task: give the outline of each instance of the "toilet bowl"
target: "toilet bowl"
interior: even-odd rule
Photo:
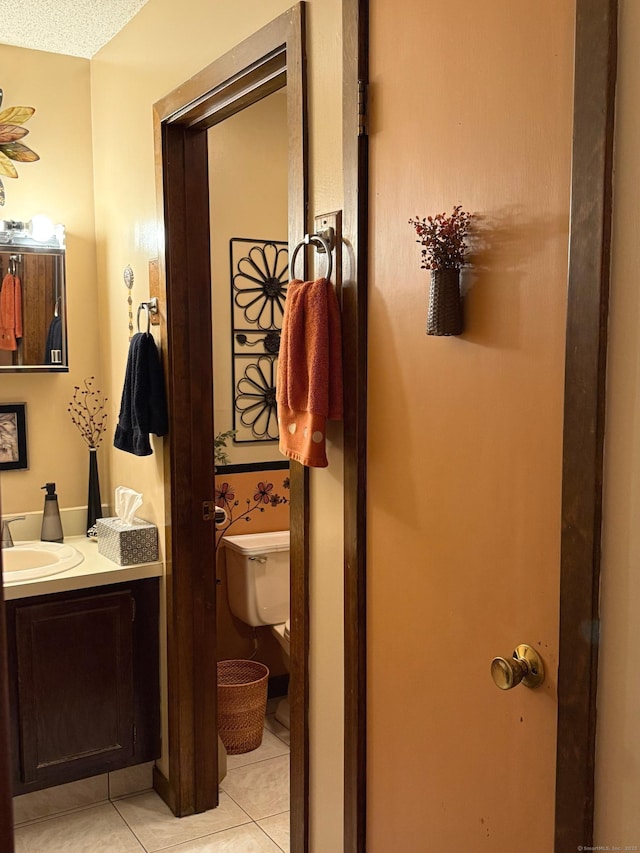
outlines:
[[[244,623],[253,627],[268,626],[282,648],[285,665],[289,669],[290,649],[289,531],[276,531],[266,533],[225,536],[223,541],[226,551],[228,601],[231,612]],[[280,701],[275,718],[283,725],[289,728],[289,698]]]

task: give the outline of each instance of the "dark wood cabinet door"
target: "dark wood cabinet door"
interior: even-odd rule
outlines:
[[[61,764],[82,776],[112,759],[125,763],[134,755],[133,631],[133,596],[127,590],[64,601],[52,601],[23,606],[16,611],[16,634],[21,778],[23,783],[58,779]]]

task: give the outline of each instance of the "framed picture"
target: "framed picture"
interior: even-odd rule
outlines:
[[[26,403],[0,403],[0,471],[4,470],[27,469],[27,465]]]

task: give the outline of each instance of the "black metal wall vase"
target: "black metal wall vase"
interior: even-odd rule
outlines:
[[[89,448],[89,468],[87,526],[87,536],[91,537],[96,535],[96,519],[102,517],[101,501],[98,469],[97,452],[97,448]]]
[[[464,330],[461,293],[460,292],[460,268],[455,268],[431,270],[427,324],[426,335],[445,336],[461,335]]]

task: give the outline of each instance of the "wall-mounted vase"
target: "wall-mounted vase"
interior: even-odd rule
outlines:
[[[464,331],[461,294],[460,293],[460,268],[431,270],[428,313],[426,335],[446,336],[459,335]]]

